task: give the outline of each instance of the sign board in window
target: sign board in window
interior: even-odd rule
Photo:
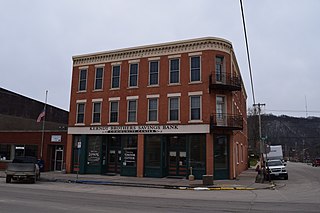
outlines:
[[[51,138],[51,142],[61,142],[61,135],[52,135]]]

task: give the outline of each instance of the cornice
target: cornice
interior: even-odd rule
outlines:
[[[152,45],[142,46],[130,48],[101,52],[90,54],[73,56],[73,66],[81,66],[99,63],[103,63],[119,61],[136,59],[148,57],[155,57],[167,55],[179,54],[189,52],[193,52],[207,50],[217,50],[225,52],[231,54],[233,51],[231,42],[224,39],[211,37],[205,37],[207,38],[202,38],[172,42]]]

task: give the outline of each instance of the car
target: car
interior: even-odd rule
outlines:
[[[312,162],[312,166],[315,167],[316,167],[320,166],[320,158],[318,158],[314,159],[314,161]]]
[[[281,159],[276,159],[274,160],[268,160],[266,163],[266,169],[267,167],[266,174],[265,173],[266,177],[265,179],[269,179],[282,178],[286,180],[288,180],[288,173],[286,169],[286,164],[283,163]]]

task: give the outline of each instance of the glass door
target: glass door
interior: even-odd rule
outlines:
[[[55,153],[54,166],[54,171],[62,171],[63,163],[63,149],[60,147],[56,147]]]
[[[109,145],[107,161],[107,173],[111,173],[120,174],[121,168],[121,138],[118,136],[113,136],[109,138]]]
[[[186,144],[185,137],[179,136],[169,136],[168,148],[169,156],[168,160],[169,162],[168,175],[171,176],[187,176],[187,167]]]

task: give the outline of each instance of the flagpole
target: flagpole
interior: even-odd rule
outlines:
[[[43,157],[43,152],[44,136],[45,122],[46,118],[45,120],[46,116],[46,112],[47,98],[48,90],[46,90],[45,102],[44,109],[45,114],[43,119],[42,126],[42,135],[41,144],[41,148],[40,159],[44,158]]]

